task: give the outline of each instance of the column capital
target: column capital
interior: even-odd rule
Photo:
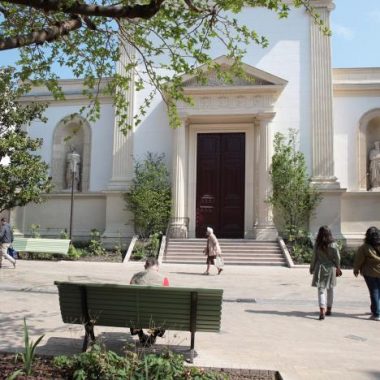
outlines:
[[[262,124],[268,124],[268,122],[272,121],[276,114],[275,112],[269,112],[265,113],[262,113],[255,115],[254,119],[260,122],[260,126]],[[263,122],[265,123],[262,123]]]
[[[335,5],[333,1],[334,0],[311,0],[311,5],[315,8],[326,8],[330,11],[334,10],[335,9]]]

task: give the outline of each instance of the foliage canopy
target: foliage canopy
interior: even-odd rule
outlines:
[[[38,203],[42,201],[42,193],[47,192],[51,189],[51,183],[48,174],[48,165],[42,161],[39,155],[34,154],[42,144],[42,140],[30,138],[25,131],[24,127],[29,125],[34,119],[41,119],[44,106],[39,104],[21,105],[18,100],[18,96],[25,90],[14,81],[14,73],[12,69],[0,69],[0,160],[2,163],[0,166],[0,211],[13,208],[17,206],[23,206],[31,202]]]
[[[125,98],[125,92],[133,85],[138,91],[148,86],[152,91],[136,114],[134,121],[137,125],[156,92],[165,93],[172,125],[179,124],[175,104],[179,100],[190,101],[183,93],[181,78],[182,74],[198,74],[202,80],[201,73],[197,68],[203,65],[216,71],[221,78],[228,82],[233,76],[242,75],[241,60],[248,45],[254,43],[267,47],[268,41],[249,27],[240,23],[237,16],[247,7],[264,7],[274,12],[281,18],[287,17],[292,6],[305,8],[317,24],[328,33],[319,16],[312,7],[310,0],[103,0],[77,1],[73,0],[0,0],[0,50],[19,49],[20,57],[18,63],[20,80],[46,81],[47,88],[58,98],[63,96],[57,82],[57,76],[54,70],[57,65],[70,68],[76,78],[84,78],[85,92],[91,100],[89,104],[90,117],[97,117],[99,113],[98,91],[102,78],[108,78],[104,91],[113,95],[121,127],[128,128],[132,125],[127,113],[129,105]],[[235,60],[235,65],[227,73],[212,61],[211,50],[216,43],[222,47],[219,55],[225,55]],[[115,64],[123,52],[128,57],[122,71],[115,72]]]

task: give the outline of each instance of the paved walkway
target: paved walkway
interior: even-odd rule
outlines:
[[[363,279],[355,279],[349,271],[345,271],[339,280],[334,307],[334,315],[318,322],[317,291],[310,286],[311,278],[306,268],[289,269],[285,268],[230,266],[220,275],[201,276],[205,266],[163,264],[161,271],[169,276],[172,286],[184,286],[224,288],[222,330],[219,335],[211,333],[196,333],[195,345],[198,355],[195,359],[195,365],[206,366],[279,370],[285,380],[324,379],[380,379],[380,369],[378,353],[380,345],[380,323],[368,320],[369,298]],[[80,353],[83,331],[82,326],[66,325],[61,320],[56,289],[53,284],[53,280],[94,281],[128,283],[133,273],[143,268],[141,263],[119,263],[47,262],[19,261],[15,271],[3,259],[3,267],[0,271],[0,351],[15,351],[23,348],[23,320],[25,316],[33,338],[45,333],[39,352],[54,354]],[[99,327],[95,331],[111,349],[119,349],[132,339],[127,329]],[[167,332],[166,337],[157,343],[189,347],[190,333]]]

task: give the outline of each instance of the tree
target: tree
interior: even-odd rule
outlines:
[[[33,120],[41,118],[44,106],[39,104],[21,105],[18,101],[19,95],[26,90],[22,86],[18,85],[14,78],[12,69],[0,69],[0,186],[0,211],[13,208],[17,206],[23,206],[31,202],[38,203],[42,201],[42,194],[49,191],[51,187],[50,179],[48,177],[48,167],[46,163],[42,162],[41,157],[33,153],[39,149],[42,144],[42,139],[31,139],[23,128],[29,125]]]
[[[285,233],[298,235],[297,231],[301,231],[307,228],[310,216],[321,199],[321,195],[311,184],[311,179],[308,174],[304,154],[297,150],[297,132],[290,129],[288,139],[282,133],[276,133],[274,141],[274,154],[272,158],[272,165],[270,174],[272,183],[272,194],[269,200],[278,216],[282,219],[285,229]]]
[[[324,31],[328,32],[318,15],[310,5],[310,0],[199,0],[87,0],[0,0],[0,50],[19,49],[20,53],[20,79],[38,81],[46,80],[46,84],[56,97],[62,97],[53,68],[54,64],[70,67],[75,77],[84,77],[85,92],[90,98],[90,117],[97,117],[99,112],[97,93],[101,78],[110,78],[104,91],[111,93],[114,97],[121,124],[124,128],[130,127],[127,115],[128,104],[125,99],[124,93],[131,85],[131,69],[136,73],[135,88],[139,90],[148,85],[154,88],[135,117],[135,125],[140,121],[139,115],[144,113],[156,91],[163,93],[167,103],[172,125],[179,124],[175,104],[177,100],[190,101],[182,92],[181,74],[198,74],[200,81],[205,79],[197,68],[203,65],[216,71],[221,78],[228,82],[236,75],[242,75],[241,62],[247,45],[254,43],[264,46],[268,44],[267,39],[248,27],[239,23],[236,17],[245,7],[264,7],[278,14],[281,19],[287,17],[291,6],[304,7]],[[224,47],[224,54],[235,59],[235,65],[227,73],[212,61],[210,51],[215,41]],[[128,62],[125,66],[125,75],[115,72],[115,63],[124,51],[128,56]],[[128,46],[135,48],[133,54]]]
[[[141,162],[136,162],[135,167],[135,177],[129,191],[124,195],[127,202],[127,208],[133,212],[136,231],[143,237],[148,237],[155,233],[163,233],[165,230],[170,217],[171,207],[171,190],[169,177],[169,173],[163,161],[164,155],[155,155],[148,152],[145,159]]]

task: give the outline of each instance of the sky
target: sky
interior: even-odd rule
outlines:
[[[332,67],[380,67],[380,0],[334,0],[336,8],[331,14],[332,44]],[[15,61],[17,52],[13,51],[0,53],[0,65],[4,65],[11,64]],[[68,77],[67,73],[63,73],[62,77]]]
[[[336,7],[331,16],[331,28],[333,33],[332,42],[332,61],[333,67],[380,67],[380,0],[334,0]]]

